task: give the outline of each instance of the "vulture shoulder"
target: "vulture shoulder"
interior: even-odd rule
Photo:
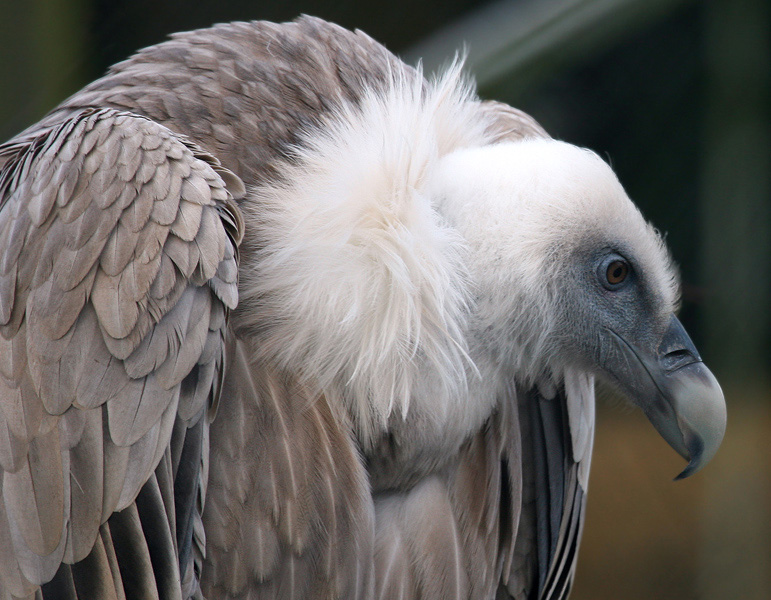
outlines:
[[[0,148],[4,162],[0,176],[0,481],[3,490],[0,505],[0,596],[26,597],[37,589],[72,598],[182,597],[182,585],[195,586],[194,561],[200,564],[203,540],[198,525],[206,484],[208,426],[221,386],[227,311],[237,306],[237,248],[243,224],[233,197],[243,195],[243,183],[190,141],[143,117],[110,109],[83,109],[56,123],[34,128]]]
[[[225,23],[208,28],[174,34],[169,41],[141,50],[129,59],[111,67],[107,75],[89,85],[62,104],[59,110],[66,111],[92,106],[111,107],[144,115],[194,140],[219,159],[225,166],[251,185],[279,176],[275,163],[303,142],[303,136],[343,102],[357,103],[366,88],[382,89],[393,73],[415,78],[415,71],[362,31],[352,32],[317,18],[304,16],[293,22],[279,24],[263,21]]]

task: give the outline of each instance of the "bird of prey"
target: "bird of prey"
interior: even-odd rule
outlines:
[[[0,149],[0,597],[91,599],[555,599],[569,594],[582,528],[594,426],[594,379],[606,379],[639,405],[665,440],[688,461],[683,477],[705,465],[721,443],[726,421],[722,392],[676,317],[677,279],[659,235],[643,219],[606,163],[591,152],[550,138],[532,118],[506,105],[478,99],[457,65],[431,81],[363,34],[305,16],[292,23],[241,22],[176,35],[116,66]]]

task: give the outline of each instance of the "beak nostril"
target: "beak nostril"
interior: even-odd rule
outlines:
[[[701,358],[696,354],[687,349],[681,348],[666,353],[661,359],[662,366],[667,373],[670,373],[688,365],[701,361]]]
[[[672,371],[692,363],[701,361],[698,351],[680,322],[676,317],[672,316],[671,321],[667,330],[664,335],[658,348],[658,354],[661,365],[666,371]]]

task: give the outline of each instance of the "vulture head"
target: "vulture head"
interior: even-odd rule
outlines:
[[[707,367],[677,317],[679,282],[659,233],[647,223],[627,195],[610,167],[593,152],[551,139],[528,139],[453,152],[442,159],[428,186],[442,213],[469,245],[469,264],[476,291],[472,322],[473,342],[488,359],[516,365],[520,375],[548,391],[561,381],[567,369],[591,372],[615,386],[641,408],[662,436],[689,464],[678,478],[694,473],[710,460],[719,447],[726,425],[725,402],[718,382]]]
[[[413,446],[415,457],[429,448],[449,453],[484,422],[511,380],[527,389],[535,385],[548,398],[570,385],[571,373],[608,380],[638,404],[669,444],[690,462],[682,477],[696,471],[715,454],[727,421],[722,391],[675,316],[678,303],[678,281],[661,237],[643,218],[608,165],[592,152],[536,134],[500,141],[491,138],[488,116],[482,113],[456,67],[426,87],[396,76],[385,90],[371,89],[357,106],[344,105],[310,134],[291,160],[282,165],[282,180],[259,187],[244,208],[250,221],[258,224],[259,245],[243,259],[240,322],[250,325],[267,357],[347,403],[366,453],[383,436],[401,436],[400,447]]]

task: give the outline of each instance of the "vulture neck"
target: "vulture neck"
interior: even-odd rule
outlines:
[[[388,89],[365,91],[357,105],[344,105],[308,134],[290,159],[277,167],[281,178],[252,190],[250,198],[241,205],[247,222],[240,273],[240,305],[233,323],[255,338],[256,359],[271,361],[327,396],[337,397],[347,410],[363,446],[371,446],[396,421],[418,420],[429,428],[452,419],[465,423],[464,411],[468,404],[467,372],[470,364],[465,337],[470,298],[463,242],[436,211],[424,185],[441,158],[457,148],[489,144],[488,123],[456,68],[434,83],[396,78]]]
[[[357,106],[345,106],[309,134],[292,159],[280,166],[281,180],[258,187],[242,205],[248,225],[242,255],[240,308],[233,321],[253,333],[257,358],[270,360],[323,393],[341,400],[364,447],[372,447],[382,435],[401,429],[406,438],[456,439],[468,434],[489,416],[505,382],[543,383],[560,378],[561,369],[551,365],[558,300],[550,292],[544,272],[558,278],[567,252],[554,253],[550,228],[555,222],[574,219],[571,201],[594,185],[618,193],[606,176],[574,180],[588,161],[598,171],[591,153],[547,139],[493,145],[486,119],[456,70],[428,86],[397,80],[385,91],[365,93]]]

